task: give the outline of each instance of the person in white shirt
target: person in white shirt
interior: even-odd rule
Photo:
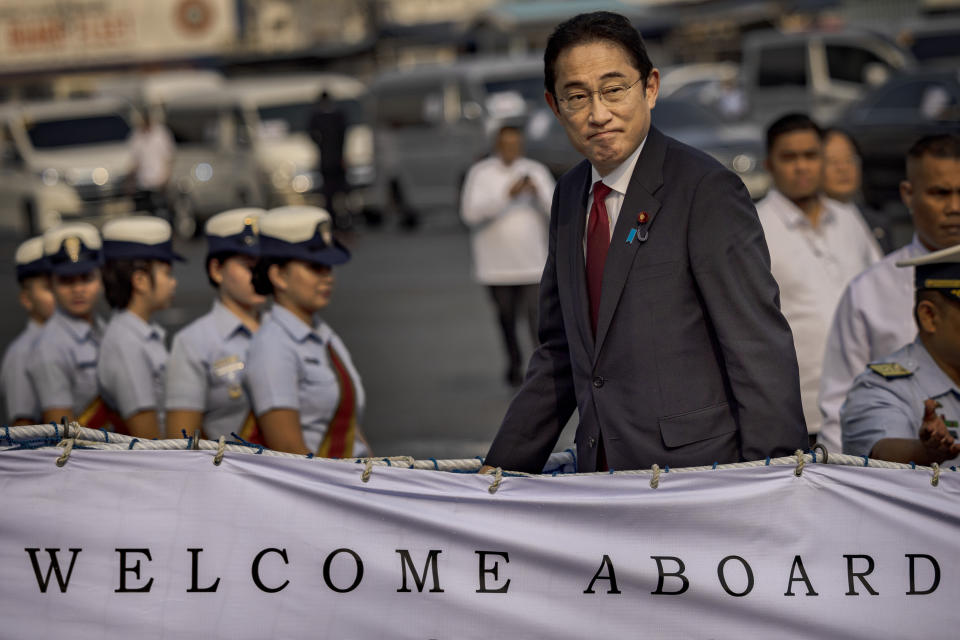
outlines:
[[[144,109],[142,117],[142,126],[132,133],[128,142],[133,162],[131,173],[136,187],[135,203],[138,211],[154,214],[167,210],[166,191],[170,179],[175,148],[175,143],[172,135],[167,127],[156,119],[149,109]]]
[[[775,121],[767,130],[767,166],[775,187],[756,205],[771,257],[771,270],[779,286],[781,309],[792,330],[799,366],[802,406],[811,444],[822,425],[817,401],[824,350],[831,319],[845,286],[852,278],[881,257],[881,251],[865,222],[854,212],[837,207],[821,193],[823,156],[821,129],[804,114],[788,114]]]
[[[526,319],[532,342],[536,347],[538,284],[547,258],[547,224],[555,182],[545,166],[523,156],[523,134],[517,127],[505,126],[498,131],[494,155],[477,162],[469,171],[464,184],[461,201],[461,217],[470,228],[475,278],[487,287],[496,308],[508,362],[506,381],[513,386],[520,385],[522,359],[517,336],[518,315]]]
[[[856,376],[870,363],[886,356],[913,340],[917,331],[912,311],[914,291],[913,270],[897,268],[895,263],[926,255],[929,251],[944,249],[960,243],[960,136],[940,134],[922,138],[913,144],[906,157],[907,178],[900,185],[901,197],[911,214],[916,232],[911,243],[891,253],[852,280],[846,288],[837,307],[827,339],[818,402],[824,423],[818,439],[831,451],[841,451],[840,410]]]

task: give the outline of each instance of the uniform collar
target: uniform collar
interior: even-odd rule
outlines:
[[[591,185],[601,180],[614,191],[622,195],[625,195],[629,186],[639,157],[646,143],[648,137],[647,135],[634,152],[620,165],[605,177],[602,178],[596,169],[591,164]]]
[[[165,329],[154,323],[148,323],[136,314],[131,311],[123,310],[114,313],[113,320],[119,324],[131,330],[144,340],[156,340],[163,341],[165,338]]]
[[[293,313],[280,305],[274,304],[271,310],[271,316],[296,342],[301,343],[311,338],[321,344],[325,344],[329,338],[330,331],[326,324],[315,317],[313,327],[309,326]]]
[[[900,259],[907,259],[921,256],[930,253],[930,250],[925,247],[921,242],[916,232],[912,237],[912,241],[906,246],[906,255]]]
[[[96,316],[92,324],[84,320],[73,317],[57,308],[51,321],[55,321],[63,326],[75,341],[82,342],[93,338],[95,333],[98,334],[102,333],[102,320]]]
[[[936,397],[952,391],[960,395],[960,390],[944,371],[939,367],[922,343],[918,336],[908,349],[909,358],[914,361],[906,364],[907,368],[912,368],[918,385],[928,397]]]
[[[218,299],[213,302],[212,314],[215,327],[218,333],[225,339],[230,337],[237,332],[242,332],[252,336],[252,331],[229,309]]]
[[[788,227],[795,228],[801,226],[810,227],[809,219],[803,211],[795,204],[775,188],[771,188],[766,197],[775,205],[774,209],[781,217]],[[820,196],[820,200],[823,210],[820,219],[820,224],[831,224],[836,218],[837,213],[836,209],[827,198]]]

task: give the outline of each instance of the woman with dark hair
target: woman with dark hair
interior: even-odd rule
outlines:
[[[276,450],[327,457],[354,457],[368,454],[368,448],[359,427],[365,400],[362,384],[345,345],[318,314],[330,303],[334,280],[332,268],[349,260],[349,252],[332,237],[332,219],[326,211],[315,207],[299,206],[274,209],[260,219],[261,257],[254,271],[253,282],[257,293],[273,296],[274,302],[270,315],[252,341],[247,361],[246,385],[257,422],[241,434],[248,441],[261,442]]]
[[[167,368],[167,437],[179,439],[184,431],[191,437],[201,428],[203,437],[213,439],[241,432],[250,416],[250,401],[243,389],[248,349],[262,321],[260,310],[267,300],[255,292],[252,283],[252,271],[259,256],[258,222],[263,209],[243,208],[222,212],[210,218],[204,227],[207,245],[206,275],[216,294],[211,311],[185,327],[175,336]]]

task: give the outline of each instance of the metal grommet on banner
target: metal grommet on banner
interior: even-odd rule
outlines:
[[[365,462],[365,466],[362,474],[361,479],[364,483],[368,482],[372,473],[373,462],[371,458],[367,458]]]
[[[799,449],[794,452],[797,458],[797,465],[795,469],[795,476],[799,477],[802,475],[802,471],[804,467],[805,461],[804,454],[802,450]]]
[[[653,476],[650,481],[650,487],[653,489],[657,489],[659,485],[659,479],[661,471],[658,465],[656,464],[652,465]]]
[[[814,444],[813,450],[814,452],[818,450],[822,452],[823,459],[823,463],[828,463],[828,451],[826,447],[821,443]]]
[[[194,433],[191,444],[191,450],[199,450],[199,445],[201,430],[198,428]]]
[[[933,470],[933,476],[931,481],[931,485],[935,487],[939,485],[939,479],[941,471],[941,467],[938,463],[934,462],[932,465]]]
[[[225,450],[226,442],[225,436],[221,435],[219,439],[218,444],[217,452],[214,458],[213,462],[217,467],[221,464],[224,454]]]
[[[59,467],[63,467],[67,462],[72,451],[74,445],[75,439],[67,439],[63,441],[64,451],[56,460],[56,465]]]
[[[489,493],[492,494],[496,493],[502,481],[502,467],[497,467],[494,472],[495,478],[488,488]]]

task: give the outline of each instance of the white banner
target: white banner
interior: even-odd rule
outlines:
[[[798,478],[793,467],[777,466],[662,474],[655,490],[643,475],[504,477],[496,493],[489,492],[492,477],[376,466],[365,483],[362,464],[230,454],[216,467],[211,451],[73,451],[64,468],[54,464],[61,449],[0,451],[0,638],[330,638],[343,639],[596,638],[886,638],[956,633],[960,592],[960,474],[946,470],[935,487],[929,470],[896,470],[807,464]]]

